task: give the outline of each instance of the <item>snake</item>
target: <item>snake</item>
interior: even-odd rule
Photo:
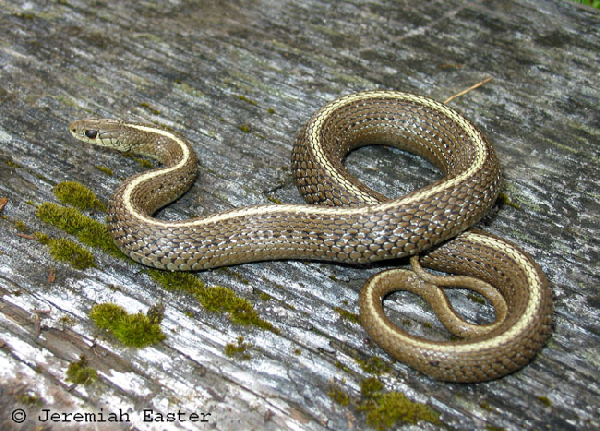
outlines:
[[[431,98],[397,91],[373,90],[342,96],[319,109],[299,132],[292,149],[291,170],[295,183],[307,204],[266,204],[241,207],[215,214],[182,220],[165,220],[152,217],[158,209],[177,199],[192,186],[199,170],[197,154],[183,136],[166,128],[122,120],[89,118],[70,122],[70,132],[79,141],[154,158],[161,166],[132,176],[120,184],[109,200],[107,222],[111,236],[120,250],[140,264],[171,271],[194,271],[266,260],[301,259],[370,266],[376,262],[408,257],[412,269],[397,267],[373,275],[359,291],[360,322],[373,340],[394,358],[438,381],[472,383],[496,379],[525,367],[544,346],[552,327],[552,293],[547,277],[531,256],[515,244],[473,227],[494,205],[502,184],[502,172],[495,150],[483,133],[458,111]],[[421,156],[442,172],[442,178],[393,200],[367,186],[351,175],[343,161],[350,151],[365,145],[387,145]],[[390,293],[400,290],[412,292],[425,300],[451,335],[441,340],[432,340],[396,323],[384,313],[383,301]],[[455,311],[446,294],[444,288],[468,288],[482,295],[495,308],[495,321],[488,323],[472,324]]]

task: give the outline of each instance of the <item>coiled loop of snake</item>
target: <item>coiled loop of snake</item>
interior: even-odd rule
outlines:
[[[109,203],[108,223],[115,242],[122,251],[143,264],[170,270],[197,270],[227,265],[273,259],[308,259],[360,264],[421,254],[422,266],[458,275],[451,277],[435,277],[421,269],[417,256],[411,259],[414,270],[393,269],[373,276],[360,292],[361,322],[375,341],[393,356],[436,379],[460,382],[475,382],[497,378],[524,366],[542,347],[551,329],[551,291],[543,273],[528,255],[513,244],[476,230],[465,231],[484,215],[496,199],[502,178],[493,148],[474,125],[452,109],[429,98],[396,92],[374,91],[345,96],[330,103],[313,115],[298,137],[292,153],[292,171],[301,194],[310,205],[266,205],[245,207],[206,217],[177,221],[162,221],[151,216],[159,208],[176,199],[190,187],[197,173],[197,159],[190,145],[178,134],[150,126],[113,120],[83,119],[70,124],[72,135],[85,142],[154,157],[165,166],[130,177],[115,191]],[[372,144],[391,145],[423,156],[443,172],[443,179],[392,201],[353,178],[343,165],[343,157],[355,147]],[[413,291],[429,301],[445,326],[454,334],[471,338],[458,341],[432,341],[405,333],[384,315],[382,301],[386,294],[401,289]],[[482,293],[496,307],[496,322],[488,325],[470,325],[456,314],[438,285],[467,287]]]

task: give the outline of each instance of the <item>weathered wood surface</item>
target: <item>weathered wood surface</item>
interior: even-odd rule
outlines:
[[[164,291],[142,272],[142,266],[94,250],[98,267],[80,271],[50,259],[47,247],[18,235],[17,222],[25,223],[25,233],[41,231],[55,237],[69,236],[39,221],[35,205],[55,201],[52,186],[67,179],[84,183],[106,201],[121,179],[141,170],[137,161],[74,142],[66,130],[69,120],[86,116],[117,117],[163,124],[187,136],[200,156],[203,172],[192,191],[160,214],[164,218],[179,219],[277,199],[284,202],[301,202],[286,168],[295,134],[315,110],[339,95],[374,88],[397,89],[444,99],[491,75],[494,81],[449,103],[476,122],[495,144],[505,169],[506,193],[515,206],[505,205],[485,220],[483,228],[520,244],[542,265],[552,283],[555,300],[555,330],[547,346],[527,368],[497,381],[472,386],[437,383],[398,362],[380,377],[388,390],[397,390],[440,411],[444,429],[598,429],[600,425],[600,278],[599,274],[600,176],[600,14],[566,1],[475,2],[319,1],[100,2],[73,0],[55,2],[0,0],[0,197],[9,198],[0,218],[0,404],[0,423],[7,428],[50,426],[35,420],[41,406],[24,406],[29,419],[21,426],[11,421],[10,412],[21,405],[24,394],[37,394],[53,411],[128,411],[135,429],[251,429],[337,429],[366,427],[364,413],[337,404],[327,395],[333,383],[354,398],[360,397],[359,382],[370,375],[355,361],[376,355],[391,363],[389,356],[370,342],[362,327],[341,317],[334,306],[357,314],[359,288],[368,277],[386,265],[363,268],[308,262],[266,262],[195,274],[209,285],[225,285],[253,302],[260,315],[281,330],[279,335],[230,323],[225,315],[207,312],[188,295]],[[87,315],[96,302],[119,302],[130,312],[144,311],[161,300],[167,305],[162,328],[169,337],[155,347],[137,350],[121,347],[96,329]],[[375,189],[399,195],[437,177],[432,167],[412,156],[380,148],[367,148],[349,156],[350,169]],[[408,296],[395,295],[400,301],[385,302],[394,317],[414,319],[413,331],[433,335],[443,331],[424,305]],[[185,422],[175,424],[143,423],[141,413],[147,406],[161,412],[211,412],[209,424]],[[65,378],[66,367],[83,353],[102,376],[96,386],[72,386]],[[252,344],[250,360],[229,359],[223,349],[241,335]],[[469,318],[491,317],[491,310],[457,294],[455,304]],[[110,166],[116,174],[110,178],[93,166]],[[422,423],[412,429],[436,429],[437,425]],[[49,268],[55,268],[56,281],[48,282]],[[261,300],[260,291],[274,297]]]

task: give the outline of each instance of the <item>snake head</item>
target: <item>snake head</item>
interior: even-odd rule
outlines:
[[[69,126],[71,134],[77,139],[84,142],[96,145],[112,148],[123,152],[127,152],[131,150],[131,144],[123,137],[123,126],[121,121],[109,119],[88,118],[86,119],[72,121]]]

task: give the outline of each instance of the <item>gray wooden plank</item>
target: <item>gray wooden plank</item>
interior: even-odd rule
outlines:
[[[7,407],[0,416],[3,427],[19,427],[8,414],[32,394],[44,404],[24,404],[28,417],[21,429],[66,425],[36,420],[44,407],[57,411],[127,411],[136,429],[266,428],[319,429],[364,428],[366,417],[355,405],[341,406],[328,395],[334,385],[355,400],[360,398],[360,382],[373,375],[361,369],[359,361],[378,356],[392,367],[379,377],[388,391],[398,391],[441,412],[441,424],[400,425],[407,429],[594,429],[599,427],[599,242],[600,118],[598,111],[600,18],[598,12],[563,1],[453,1],[417,3],[379,0],[331,2],[316,0],[300,2],[267,0],[182,2],[0,1],[0,196],[9,199],[0,216],[0,402]],[[430,96],[442,100],[492,75],[491,82],[449,103],[477,123],[495,144],[504,167],[506,194],[515,205],[503,205],[482,223],[484,229],[518,243],[540,263],[552,282],[555,301],[555,330],[546,348],[525,369],[497,381],[475,385],[453,385],[436,382],[394,361],[369,340],[361,326],[342,317],[335,307],[357,314],[359,288],[368,277],[389,264],[366,268],[297,261],[255,263],[195,274],[209,286],[226,286],[253,303],[260,316],[279,328],[280,334],[230,323],[227,315],[208,312],[188,295],[163,290],[138,265],[92,248],[98,267],[80,271],[51,259],[47,248],[26,236],[38,230],[52,236],[74,238],[36,218],[36,204],[58,202],[51,189],[62,181],[80,181],[106,201],[120,180],[142,169],[136,160],[74,142],[66,130],[69,120],[91,115],[161,123],[189,138],[200,157],[203,172],[189,194],[159,213],[161,218],[180,219],[270,201],[301,203],[287,167],[295,134],[315,110],[341,94],[376,88],[396,89]],[[348,157],[349,169],[375,189],[397,196],[437,178],[435,169],[413,156],[382,148],[364,148]],[[127,349],[97,331],[87,314],[95,303],[118,302],[130,312],[144,311],[161,301],[167,305],[162,327],[168,338],[152,348]],[[439,335],[441,328],[426,306],[406,295],[388,303],[393,317],[415,319],[414,330]],[[143,408],[163,412],[211,412],[209,423],[144,423]],[[66,380],[66,368],[83,353],[101,377],[95,385],[73,385]],[[493,311],[455,294],[454,303],[468,318],[489,318]],[[224,347],[241,336],[251,344],[249,361],[226,356]],[[94,166],[110,167],[115,173],[109,177]],[[92,217],[102,222],[102,212],[91,212]],[[47,281],[51,267],[57,279]]]

